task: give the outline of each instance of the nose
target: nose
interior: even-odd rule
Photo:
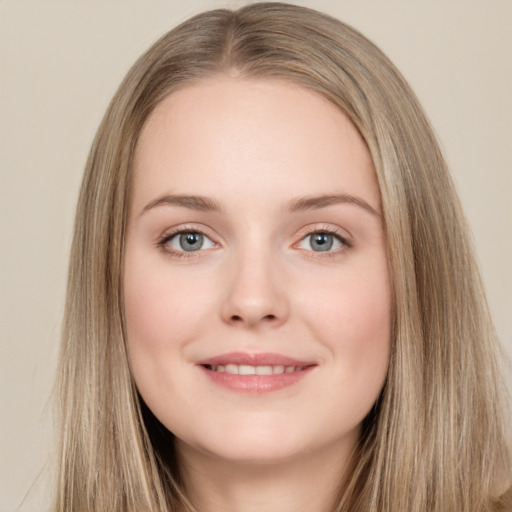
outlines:
[[[243,258],[231,265],[224,287],[226,291],[223,302],[221,314],[223,321],[231,325],[255,329],[267,327],[278,327],[287,321],[289,314],[289,303],[283,280],[283,275],[270,258],[262,255],[254,255]]]

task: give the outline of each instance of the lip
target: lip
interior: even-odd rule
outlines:
[[[303,367],[310,366],[316,364],[312,361],[308,361],[300,360],[279,354],[275,353],[257,353],[231,352],[202,360],[196,363],[199,365],[209,365],[213,366],[230,364],[258,366],[273,365],[277,365]]]
[[[261,394],[279,390],[296,384],[308,375],[317,365],[314,361],[299,360],[285,355],[273,353],[253,353],[233,352],[216,356],[199,361],[195,365],[215,384],[236,392],[254,394]],[[261,366],[273,366],[296,367],[295,371],[288,373],[281,373],[266,375],[243,375],[214,371],[210,368],[227,364],[236,365]]]

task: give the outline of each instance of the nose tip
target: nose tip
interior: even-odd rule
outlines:
[[[222,306],[222,314],[223,320],[231,325],[248,328],[277,327],[287,320],[289,307],[287,297],[284,288],[272,270],[253,264],[240,267],[233,272],[224,302]]]

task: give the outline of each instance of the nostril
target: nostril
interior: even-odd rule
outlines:
[[[262,317],[261,316],[261,321],[274,321],[278,318],[273,314],[269,314]],[[246,321],[243,319],[245,318],[240,315],[232,315],[231,317],[231,321],[237,323]]]

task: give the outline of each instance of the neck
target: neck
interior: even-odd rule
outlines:
[[[182,473],[187,493],[197,509],[202,512],[327,512],[335,511],[343,486],[343,478],[349,471],[347,462],[351,453],[340,454],[340,450],[333,450],[331,446],[323,452],[296,457],[288,460],[269,463],[239,463],[230,461],[205,453],[179,442],[178,449]]]

